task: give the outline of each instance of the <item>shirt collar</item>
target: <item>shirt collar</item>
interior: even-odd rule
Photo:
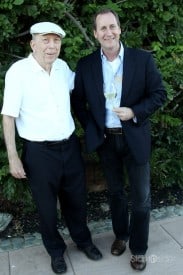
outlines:
[[[120,44],[120,50],[118,56],[122,62],[124,55],[124,47],[121,41]],[[107,60],[107,59],[102,50],[102,47],[100,51],[101,53],[101,59],[105,58],[103,59]]]

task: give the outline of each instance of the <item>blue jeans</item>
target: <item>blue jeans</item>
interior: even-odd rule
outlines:
[[[127,144],[124,135],[116,135],[112,134],[107,136],[103,145],[99,148],[98,152],[105,174],[109,192],[110,203],[113,229],[115,235],[117,239],[125,240],[129,240],[129,247],[133,255],[145,254],[148,247],[149,224],[151,203],[150,188],[150,167],[149,162],[142,165],[137,164],[132,155]],[[128,200],[125,189],[127,179],[128,179],[131,191],[129,195],[131,200],[130,215],[129,214]]]

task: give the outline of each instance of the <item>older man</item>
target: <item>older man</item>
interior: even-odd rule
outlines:
[[[70,92],[73,88],[74,74],[69,68],[66,62],[58,58],[65,33],[61,27],[51,22],[41,22],[33,25],[30,30],[32,37],[30,44],[32,49],[32,53],[28,57],[13,64],[7,72],[5,80],[4,102],[2,110],[4,134],[7,150],[11,175],[18,179],[28,179],[32,192],[40,217],[40,225],[43,242],[47,251],[51,257],[51,264],[52,268],[55,273],[61,273],[65,272],[67,268],[63,255],[66,248],[66,244],[57,229],[57,195],[61,193],[61,209],[72,238],[78,248],[84,252],[88,258],[95,260],[102,258],[102,255],[93,243],[86,222],[86,205],[85,176],[83,163],[80,152],[80,146],[77,138],[74,133],[75,127],[74,123],[70,110]],[[23,142],[23,152],[22,159],[19,158],[16,147],[15,136],[15,123],[19,134]]]

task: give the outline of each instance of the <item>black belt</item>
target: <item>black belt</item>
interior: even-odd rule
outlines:
[[[24,142],[28,142],[33,143],[40,144],[48,146],[53,146],[66,144],[70,139],[72,135],[69,137],[70,138],[60,140],[50,141],[33,141],[22,138],[22,139]]]
[[[122,135],[123,134],[123,130],[120,126],[119,128],[115,127],[117,128],[105,128],[105,133],[107,134]]]
[[[60,140],[56,141],[58,140],[54,141],[43,141],[42,143],[48,146],[61,145],[67,143],[69,140],[69,138],[67,139]]]

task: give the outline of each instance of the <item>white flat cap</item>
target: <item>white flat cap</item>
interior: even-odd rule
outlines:
[[[50,33],[56,34],[63,38],[64,38],[66,34],[62,28],[58,25],[54,23],[50,22],[39,22],[41,23],[37,23],[31,26],[30,30],[30,34],[39,34],[43,35],[48,34],[52,34]]]

